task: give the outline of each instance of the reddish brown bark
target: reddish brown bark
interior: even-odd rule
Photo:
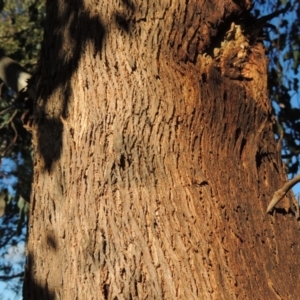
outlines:
[[[161,1],[128,1],[97,3],[78,0],[69,4],[65,1],[48,1],[48,22],[38,75],[38,98],[35,109],[36,124],[33,128],[35,148],[35,173],[31,209],[25,289],[25,299],[295,299],[298,295],[295,285],[300,279],[297,271],[299,247],[299,232],[295,218],[281,210],[274,217],[265,213],[269,200],[285,178],[273,136],[271,106],[267,93],[267,61],[262,44],[246,37],[247,32],[231,22],[242,19],[250,5],[247,1],[239,5],[236,1]]]

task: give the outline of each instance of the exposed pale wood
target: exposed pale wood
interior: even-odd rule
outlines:
[[[275,192],[271,201],[268,206],[267,211],[267,213],[271,211],[280,200],[287,194],[290,189],[300,181],[300,175],[296,175],[292,180],[286,182],[280,189]]]

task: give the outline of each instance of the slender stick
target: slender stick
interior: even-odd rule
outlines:
[[[271,201],[267,209],[267,213],[271,211],[274,207],[287,193],[293,186],[299,182],[300,182],[300,174],[296,176],[293,179],[284,184],[282,188],[281,188],[275,192]]]

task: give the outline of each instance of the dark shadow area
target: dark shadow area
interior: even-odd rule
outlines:
[[[38,128],[38,144],[39,150],[45,162],[46,169],[50,172],[52,164],[60,158],[62,150],[62,137],[63,125],[60,119],[56,118],[49,118],[45,111],[46,104],[53,91],[60,87],[64,92],[64,97],[60,100],[59,107],[62,111],[62,117],[66,118],[68,115],[69,98],[72,92],[70,82],[73,74],[77,70],[82,51],[84,50],[87,42],[91,41],[94,47],[94,56],[101,52],[103,41],[105,34],[105,28],[99,17],[91,16],[84,6],[82,0],[77,0],[70,2],[66,2],[64,10],[60,9],[61,4],[56,0],[47,3],[47,19],[45,29],[40,61],[37,70],[36,74],[33,78],[33,82],[36,86],[35,96],[40,102],[39,106],[33,104],[33,114],[37,118]]]
[[[129,9],[133,11],[135,10],[135,6],[134,3],[130,0],[122,0],[122,2],[124,5],[125,6]]]
[[[125,15],[117,13],[115,16],[115,20],[116,22],[119,26],[121,28],[126,32],[128,33],[130,30],[130,21],[127,20]]]
[[[42,123],[42,126],[39,127],[39,137],[38,148],[44,159],[45,168],[50,172],[53,161],[59,160],[61,154],[62,148],[62,139],[63,125],[60,119],[51,118],[45,118]]]
[[[262,164],[264,159],[268,157],[271,154],[267,153],[261,153],[257,152],[255,157],[257,168],[261,168],[260,167]]]
[[[126,159],[124,154],[121,154],[119,165],[122,170],[124,171],[126,166]]]
[[[295,211],[293,211],[290,207],[287,212],[287,210],[283,208],[278,208],[277,207],[273,208],[269,213],[268,211],[268,214],[273,215],[273,216],[277,214],[285,216],[288,215],[292,215],[290,216],[296,217],[296,215]]]
[[[128,34],[133,33],[135,24],[135,19],[132,17],[134,12],[135,12],[135,5],[129,0],[122,0],[123,6],[123,7],[125,10],[126,11],[121,13],[119,12],[114,13],[114,19],[119,28],[124,31]]]
[[[57,248],[57,242],[55,238],[56,237],[50,236],[52,235],[47,235],[47,245],[53,249],[54,250],[58,249]]]
[[[34,259],[32,254],[27,255],[27,259],[25,271],[25,275],[23,289],[23,299],[27,299],[34,300],[34,299],[41,300],[41,299],[46,300],[54,300],[55,298],[54,291],[50,291],[46,285],[42,286],[34,279],[30,276],[35,273],[32,269]]]

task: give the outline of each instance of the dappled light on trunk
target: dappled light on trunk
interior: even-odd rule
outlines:
[[[242,20],[249,15],[250,4],[246,1],[193,1],[137,2],[125,1],[93,4],[89,1],[78,0],[71,4],[61,1],[49,1],[45,40],[37,73],[33,79],[37,85],[32,132],[35,149],[35,171],[30,220],[27,267],[24,292],[25,299],[246,299],[263,299],[297,297],[294,285],[299,279],[297,257],[299,250],[297,222],[289,214],[280,212],[275,216],[266,214],[266,209],[274,191],[286,178],[273,135],[273,117],[267,89],[267,61],[263,44],[245,31]],[[286,199],[282,205],[289,207]]]

